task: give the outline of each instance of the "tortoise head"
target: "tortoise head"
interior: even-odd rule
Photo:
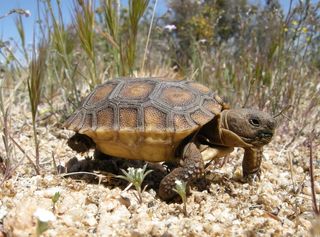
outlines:
[[[258,147],[268,144],[271,140],[273,136],[276,125],[275,119],[267,113],[258,110],[248,109],[232,109],[228,110],[221,111],[221,124],[224,129],[231,132],[239,137],[243,141],[248,144]]]

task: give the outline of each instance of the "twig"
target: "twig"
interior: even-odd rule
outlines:
[[[58,170],[55,158],[53,150],[51,153],[53,166],[54,168],[54,173],[56,173],[54,174],[59,173]]]
[[[145,48],[144,54],[143,57],[141,70],[143,73],[144,69],[146,58],[147,53],[150,39],[152,29],[154,20],[155,12],[156,12],[157,4],[158,0],[155,0],[155,2],[153,10],[150,24],[148,34],[146,43]]]
[[[16,165],[12,167],[10,165],[9,169],[7,166],[6,168],[3,180],[0,183],[0,188],[6,180],[11,178],[11,175],[12,177],[14,171],[21,165],[25,157],[23,157],[23,158],[19,160],[19,161]]]
[[[38,168],[32,160],[26,153],[24,149],[14,140],[14,138],[9,135],[9,136],[12,141],[18,148],[26,157],[29,161],[31,165],[32,165],[35,170],[38,176],[39,174],[40,176],[40,172]]]
[[[60,174],[61,177],[65,177],[75,175],[83,174],[92,175],[98,177],[99,179],[101,179],[99,178],[104,176],[99,174],[88,172],[70,172],[72,173],[68,173]]]
[[[129,183],[129,185],[123,190],[124,192],[127,191],[132,187],[133,183]]]
[[[286,107],[282,109],[279,113],[273,116],[273,118],[275,118],[281,115],[293,106],[291,105],[287,105]]]
[[[313,209],[316,215],[320,215],[319,209],[317,203],[315,190],[314,183],[313,163],[313,157],[312,142],[312,138],[309,138],[308,144],[309,148],[310,167],[309,171],[310,173],[311,191],[312,199]]]
[[[255,79],[251,79],[249,83],[249,88],[248,93],[245,99],[245,101],[242,107],[243,108],[245,108],[249,100],[249,98],[251,94],[253,85],[254,85],[255,81]]]
[[[289,162],[290,172],[293,189],[293,192],[296,193],[296,187],[294,178],[294,174],[293,165],[291,153],[289,152],[288,154],[289,158]]]

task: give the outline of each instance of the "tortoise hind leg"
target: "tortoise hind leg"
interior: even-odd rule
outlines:
[[[70,148],[75,151],[79,153],[83,153],[89,151],[90,149],[95,147],[95,143],[94,142],[89,136],[82,134],[77,133],[68,139],[67,143]]]
[[[117,173],[119,170],[117,160],[119,160],[103,153],[96,149],[95,150],[94,155],[94,159],[87,158],[82,160],[79,160],[75,157],[69,160],[66,164],[66,168],[68,173],[75,172],[85,172],[102,171],[112,173]]]
[[[160,184],[159,191],[159,195],[161,199],[165,200],[169,200],[175,197],[178,194],[172,189],[175,188],[175,181],[178,180],[185,182],[187,182],[191,180],[199,177],[203,174],[204,168],[204,163],[200,151],[194,143],[189,143],[184,147],[183,152],[182,164],[180,167],[176,168],[170,173],[162,179]]]
[[[114,160],[110,156],[103,153],[96,148],[94,154],[94,159],[92,160],[88,158],[79,161],[76,157],[69,160],[66,164],[66,170],[68,173],[75,172],[80,172],[84,171],[87,172],[91,172],[95,170],[110,172],[114,172],[119,170]],[[96,146],[93,140],[89,136],[82,134],[77,133],[69,139],[67,143],[70,148],[79,153],[87,152],[91,149],[95,148]]]
[[[94,151],[94,156],[93,154],[94,159],[99,160],[108,160],[112,158],[110,155],[105,154],[96,148]]]

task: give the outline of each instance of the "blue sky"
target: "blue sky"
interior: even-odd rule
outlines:
[[[25,27],[26,35],[26,39],[27,43],[31,43],[33,35],[33,30],[37,16],[37,0],[0,0],[0,16],[4,15],[12,9],[16,8],[20,8],[28,10],[32,13],[30,17],[23,17],[23,22]],[[18,35],[15,25],[15,16],[14,14],[0,20],[0,40],[6,41],[11,38],[17,41]],[[63,14],[65,22],[70,22],[71,15],[70,13],[72,9],[72,4],[73,0],[61,0]],[[158,0],[157,14],[163,14],[166,10],[166,0]],[[280,0],[280,2],[285,9],[289,8],[288,7],[289,0]],[[266,0],[252,0],[255,2],[263,4]],[[121,0],[124,5],[127,0]],[[53,5],[57,1],[51,0]],[[295,3],[299,0],[294,0]],[[151,0],[152,3],[155,0]],[[317,0],[312,0],[315,2]]]
[[[31,17],[23,17],[23,22],[25,29],[26,33],[27,43],[31,43],[33,35],[33,30],[37,16],[37,0],[0,0],[0,17],[8,13],[11,9],[20,8],[31,11]],[[11,38],[18,39],[18,34],[15,25],[15,19],[17,15],[13,14],[0,20],[0,39],[4,41],[8,40]],[[73,0],[61,0],[62,9],[65,22],[71,22],[71,13]],[[158,14],[164,13],[166,10],[166,5],[164,0],[158,0],[157,9]],[[53,7],[54,5],[54,9],[57,13],[56,0],[51,0]],[[127,5],[127,0],[121,0],[123,5]],[[99,2],[98,0],[94,0],[95,2]],[[153,2],[152,0],[149,2]]]

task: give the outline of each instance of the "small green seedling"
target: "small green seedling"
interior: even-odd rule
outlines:
[[[52,201],[53,205],[52,209],[54,214],[56,209],[56,204],[60,197],[60,192],[56,192],[54,195],[54,197],[53,195],[51,199]]]
[[[187,210],[186,206],[187,202],[187,196],[186,192],[187,182],[181,181],[180,180],[176,180],[175,183],[175,188],[172,190],[175,191],[177,193],[178,193],[182,200],[183,204],[183,212],[186,217],[187,215]]]
[[[115,177],[120,178],[126,180],[131,184],[127,187],[131,187],[131,185],[134,185],[135,189],[136,189],[138,194],[137,198],[140,204],[141,202],[142,204],[142,192],[145,190],[146,186],[145,187],[142,191],[141,187],[142,183],[146,176],[152,172],[152,170],[150,170],[146,171],[147,165],[146,163],[142,168],[134,169],[136,168],[129,167],[127,171],[126,171],[122,169],[121,170],[124,175],[118,175]]]
[[[33,215],[37,218],[36,232],[36,236],[38,237],[42,235],[45,231],[49,229],[49,222],[55,221],[56,219],[55,215],[51,212],[41,208],[38,208]]]
[[[41,234],[42,234],[47,230],[48,230],[49,227],[48,222],[45,222],[41,221],[38,219],[37,221],[36,234],[37,237],[41,236]]]

